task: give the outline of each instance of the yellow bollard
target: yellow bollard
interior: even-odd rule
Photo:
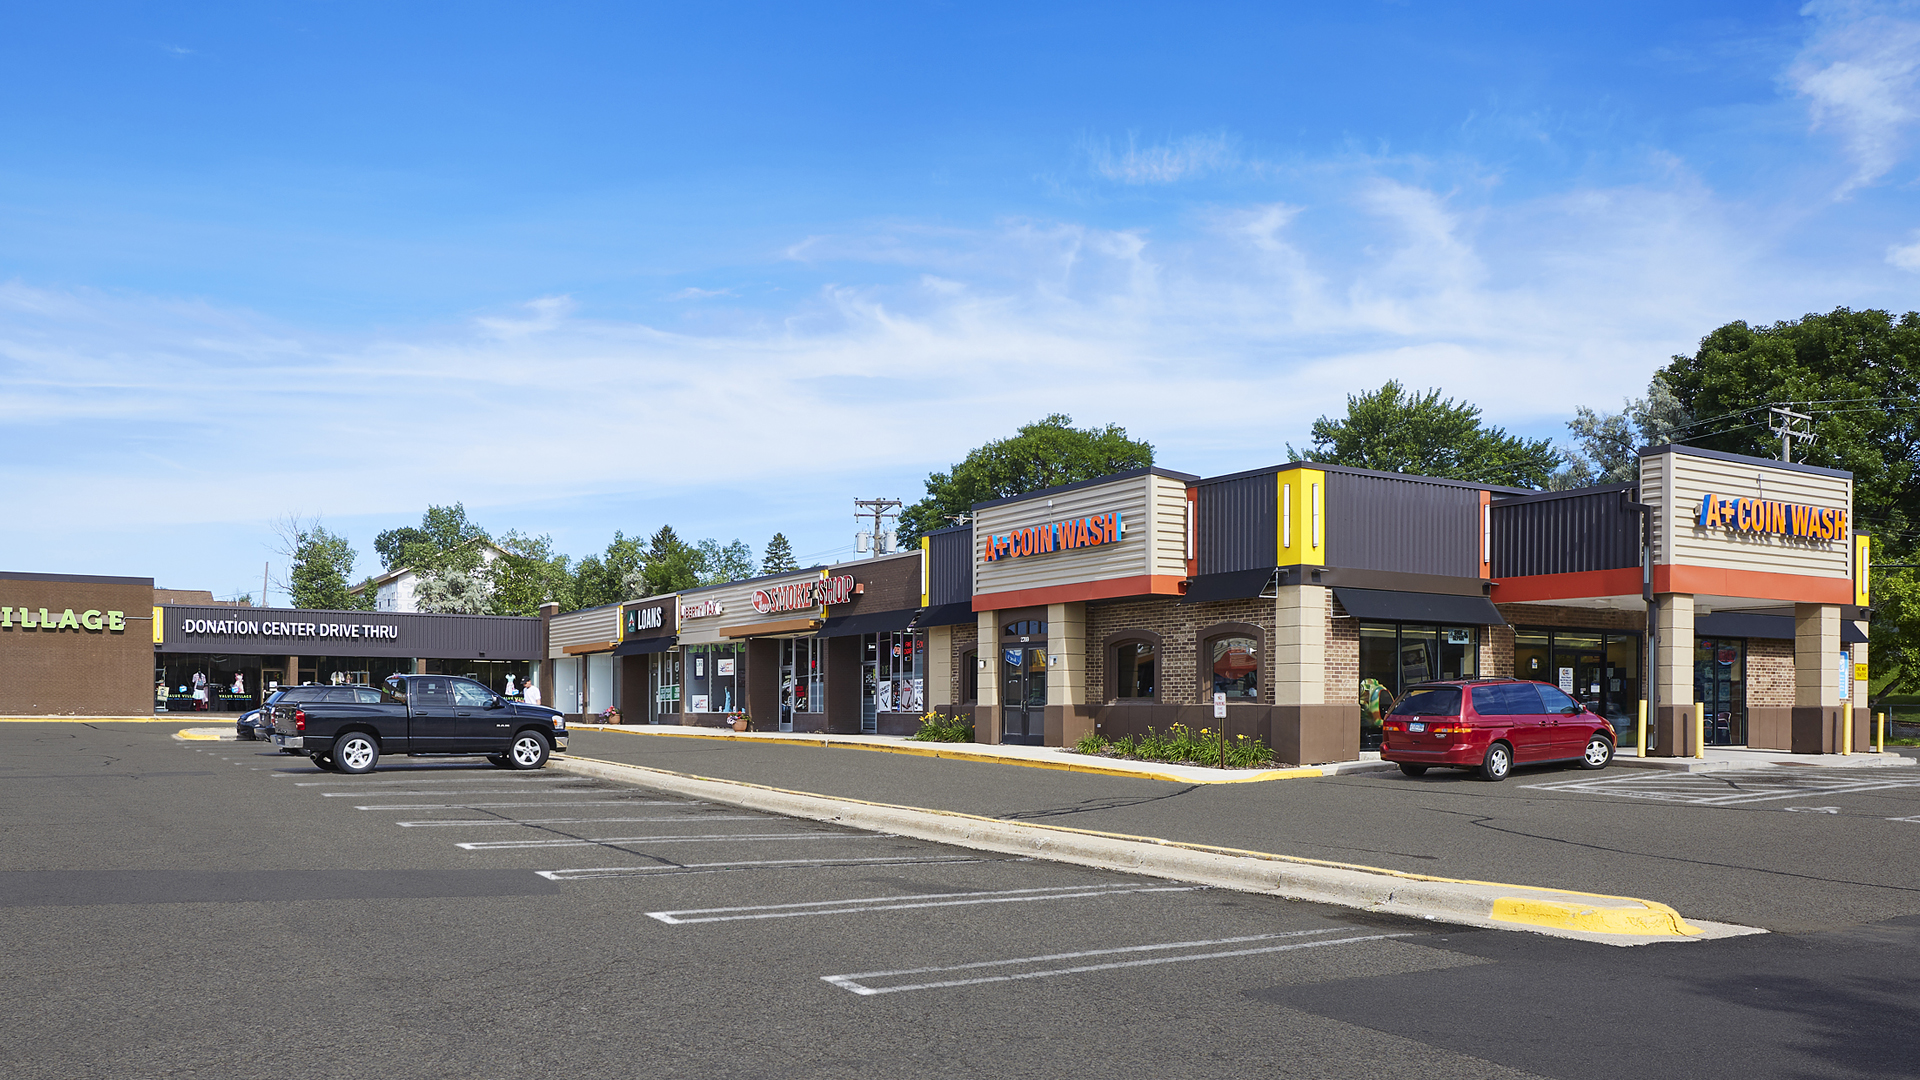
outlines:
[[[1840,750],[1841,756],[1850,756],[1853,751],[1853,735],[1851,718],[1852,708],[1844,705],[1841,710],[1842,720],[1841,745]]]
[[[1877,715],[1876,746],[1875,752],[1885,754],[1886,713],[1882,712]]]
[[[1704,742],[1705,734],[1704,703],[1696,702],[1694,709],[1695,714],[1693,735],[1694,745],[1693,758],[1705,758],[1705,746]]]
[[[1644,758],[1648,756],[1647,738],[1648,704],[1647,699],[1643,698],[1638,701],[1638,714],[1636,726],[1636,740],[1638,756]]]

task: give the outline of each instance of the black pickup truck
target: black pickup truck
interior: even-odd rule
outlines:
[[[565,750],[566,724],[558,710],[509,701],[474,680],[444,675],[393,675],[378,688],[367,686],[334,687],[320,700],[277,701],[272,707],[273,741],[284,750],[306,753],[320,768],[352,774],[371,772],[382,754],[469,756],[483,755],[498,768],[539,769],[554,749]]]

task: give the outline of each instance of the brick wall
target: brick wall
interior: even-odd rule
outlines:
[[[1346,616],[1345,609],[1334,599],[1332,589],[1327,589],[1329,611],[1326,661],[1325,704],[1345,704],[1358,702],[1359,668],[1359,619]]]
[[[1746,680],[1746,703],[1748,707],[1791,706],[1795,704],[1794,641],[1780,639],[1748,639],[1745,668]]]
[[[951,670],[948,700],[957,708],[968,705],[962,686],[968,671],[972,666],[967,663],[964,653],[976,649],[978,638],[978,623],[955,624],[951,629]]]
[[[93,580],[43,580],[0,578],[0,606],[15,608],[0,623],[0,670],[6,673],[7,699],[0,707],[0,715],[152,716],[154,712],[155,663],[152,636],[153,585],[150,579],[130,579],[136,583]],[[79,619],[87,612],[121,611],[125,620],[121,630],[56,627],[68,609]],[[37,623],[41,607],[48,610],[56,629],[22,628],[20,608],[27,608]]]
[[[1087,611],[1087,703],[1105,704],[1105,641],[1110,634],[1131,630],[1147,630],[1159,635],[1162,643],[1158,676],[1161,703],[1200,703],[1198,632],[1221,622],[1241,622],[1259,626],[1267,632],[1267,653],[1262,659],[1261,703],[1272,704],[1275,698],[1272,678],[1274,613],[1272,600],[1250,599],[1185,605],[1172,597],[1153,597],[1111,602],[1089,603]]]

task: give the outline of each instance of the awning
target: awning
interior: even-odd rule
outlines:
[[[914,625],[923,629],[932,627],[976,623],[978,618],[969,601],[951,604],[935,605],[924,609]]]
[[[1252,598],[1258,596],[1272,580],[1276,571],[1273,566],[1255,569],[1200,575],[1192,579],[1187,592],[1182,598],[1181,603],[1194,603]]]
[[[1869,639],[1862,623],[1852,620],[1842,620],[1841,625],[1841,641],[1845,644],[1852,644],[1867,643]]]
[[[1783,640],[1793,640],[1797,635],[1793,616],[1727,611],[1709,613],[1695,619],[1694,632],[1697,637],[1718,638],[1753,638]],[[1856,644],[1868,642],[1868,637],[1858,621],[1843,619],[1840,623],[1840,640],[1842,644]]]
[[[1361,619],[1369,619],[1461,625],[1507,625],[1493,603],[1483,596],[1456,595],[1334,587],[1333,593],[1349,614]]]
[[[913,622],[917,609],[898,609],[898,610],[864,613],[829,618],[814,636],[822,638],[829,638],[880,633],[889,633],[907,629]]]
[[[648,638],[636,639],[624,642],[613,650],[614,656],[628,656],[658,653],[666,651],[674,647],[677,642],[677,635],[664,635]]]

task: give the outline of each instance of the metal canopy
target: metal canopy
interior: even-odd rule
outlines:
[[[1491,601],[1481,596],[1457,595],[1333,587],[1334,595],[1350,615],[1363,619],[1466,625],[1508,625]]]

